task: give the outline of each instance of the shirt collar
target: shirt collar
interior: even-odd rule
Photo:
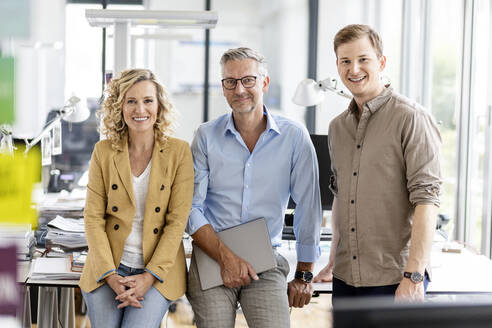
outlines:
[[[275,120],[271,115],[267,109],[265,105],[263,108],[264,112],[265,113],[263,114],[267,116],[267,122],[266,131],[274,130],[277,134],[281,134],[280,130]]]
[[[370,110],[371,114],[373,114],[387,103],[391,97],[393,93],[393,88],[389,86],[385,87],[383,91],[376,97],[365,104],[364,107],[366,107]],[[357,115],[358,111],[358,107],[356,101],[355,103],[355,99],[352,99],[350,103],[348,108],[351,114]]]
[[[280,134],[280,130],[276,122],[267,109],[265,105],[263,107],[263,115],[267,117],[267,122],[266,131],[274,130],[277,134]],[[234,134],[238,131],[235,127],[232,112],[229,115],[225,125],[224,133],[225,135],[228,131]]]

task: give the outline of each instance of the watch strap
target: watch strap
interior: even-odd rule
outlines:
[[[424,279],[424,275],[419,272],[404,272],[403,275],[404,277],[409,279],[414,283],[416,284],[422,282]]]

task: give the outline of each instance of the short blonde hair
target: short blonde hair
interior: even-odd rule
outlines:
[[[361,24],[352,24],[346,26],[339,31],[336,35],[334,39],[334,51],[338,58],[337,51],[338,47],[343,44],[351,42],[367,36],[369,39],[379,59],[383,54],[383,44],[381,39],[378,33],[371,28],[370,26]]]
[[[104,125],[100,130],[111,142],[114,149],[120,150],[119,145],[121,140],[128,132],[128,128],[123,117],[123,104],[127,91],[135,84],[142,81],[149,81],[153,82],[156,88],[156,96],[158,103],[158,109],[157,118],[154,127],[157,138],[163,141],[173,133],[174,115],[173,107],[163,86],[157,80],[154,74],[149,69],[129,69],[121,72],[120,76],[111,80],[106,90],[106,98],[101,109],[97,112],[102,119]]]

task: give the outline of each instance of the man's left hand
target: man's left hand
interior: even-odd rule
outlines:
[[[415,284],[409,279],[403,278],[400,284],[395,293],[395,302],[420,302],[424,301],[424,283],[422,282]]]
[[[288,283],[288,298],[290,307],[297,307],[301,308],[305,305],[309,304],[314,289],[313,288],[312,283],[308,283],[301,281],[297,279],[293,279],[292,281]]]

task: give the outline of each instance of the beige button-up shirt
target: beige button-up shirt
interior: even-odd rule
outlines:
[[[400,283],[408,258],[414,209],[417,204],[432,204],[439,206],[439,199],[441,180],[439,158],[441,139],[435,120],[420,105],[396,93],[389,86],[379,96],[365,104],[360,121],[357,116],[358,110],[354,99],[350,104],[348,109],[334,119],[330,124],[328,136],[333,175],[330,186],[337,198],[338,227],[340,238],[336,251],[334,276],[348,284],[356,287],[367,286],[380,286]]]

